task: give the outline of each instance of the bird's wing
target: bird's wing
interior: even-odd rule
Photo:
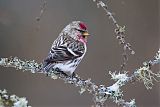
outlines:
[[[83,51],[81,50],[73,50],[67,47],[63,46],[58,46],[60,47],[53,47],[50,52],[48,56],[45,60],[45,62],[50,63],[57,63],[61,62],[75,59],[82,56],[83,55]]]

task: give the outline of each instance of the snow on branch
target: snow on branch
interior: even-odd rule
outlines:
[[[72,84],[76,87],[79,87],[80,89],[79,93],[81,94],[86,91],[93,95],[93,98],[96,105],[96,107],[103,107],[106,100],[109,99],[118,104],[118,105],[122,105],[124,107],[135,107],[135,99],[133,99],[129,102],[126,102],[123,98],[123,91],[121,91],[121,87],[127,84],[127,83],[135,81],[135,80],[142,81],[147,89],[151,89],[153,84],[153,80],[158,81],[159,78],[160,80],[160,72],[156,73],[153,73],[151,70],[152,66],[153,66],[160,63],[160,49],[154,58],[154,59],[144,63],[143,66],[133,72],[130,77],[125,71],[122,73],[111,72],[110,70],[109,74],[111,75],[111,79],[112,79],[116,82],[112,85],[107,87],[103,85],[98,86],[89,79],[86,80],[81,78],[77,75],[74,77],[67,76],[62,73],[52,70],[52,69],[48,72],[43,72],[42,68],[42,64],[39,64],[34,61],[26,61],[28,60],[23,61],[16,57],[5,58],[1,58],[0,61],[0,65],[6,67],[12,67],[25,71],[29,71],[32,73],[42,73],[52,78],[53,79],[60,79],[64,81],[66,83]]]

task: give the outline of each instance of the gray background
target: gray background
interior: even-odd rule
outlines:
[[[89,38],[87,54],[79,66],[76,71],[83,79],[92,78],[92,81],[99,85],[103,84],[107,86],[111,85],[113,82],[108,74],[109,69],[113,71],[118,70],[122,61],[122,49],[114,35],[114,27],[102,9],[98,9],[92,0],[48,0],[47,9],[40,22],[36,22],[35,18],[40,14],[40,0],[0,0],[0,57],[16,56],[22,59],[34,59],[39,63],[46,57],[52,43],[64,27],[73,20],[79,20],[83,21],[88,25],[88,29],[92,37]],[[141,66],[143,62],[152,59],[159,47],[160,40],[159,27],[159,7],[158,0],[108,0],[108,5],[115,14],[116,18],[120,25],[125,25],[127,35],[126,40],[131,43],[133,48],[136,52],[136,54],[129,57],[129,61],[126,69],[131,73],[137,68]],[[13,68],[8,68],[0,67],[0,89],[4,88],[19,96],[25,96],[29,100],[29,104],[35,107],[90,107],[93,103],[91,94],[85,93],[79,96],[78,89],[71,85],[65,84],[60,80],[53,80],[41,74],[32,74],[28,72],[22,72]],[[124,97],[127,101],[134,98],[136,99],[136,104],[140,107],[160,107],[159,83],[155,83],[152,90],[146,90],[143,83],[136,82],[136,83],[127,85],[123,87]],[[110,107],[116,107],[117,105],[111,101],[107,101],[107,105]],[[158,71],[159,67],[155,65],[154,72]]]

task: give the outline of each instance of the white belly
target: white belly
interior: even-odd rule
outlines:
[[[77,61],[75,61],[76,59],[74,61],[68,61],[64,63],[58,63],[56,65],[55,64],[53,68],[58,68],[65,73],[70,75],[73,74],[73,73],[75,70],[76,69],[82,58],[78,58]],[[74,61],[75,61],[75,62]]]
[[[85,51],[83,55],[79,58],[75,59],[72,61],[68,61],[64,63],[58,63],[53,66],[53,68],[58,68],[62,71],[67,74],[72,75],[75,70],[76,69],[78,65],[81,61],[85,54],[87,49],[86,45],[84,45],[85,47]]]

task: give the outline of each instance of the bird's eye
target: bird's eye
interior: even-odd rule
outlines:
[[[84,38],[86,38],[86,36],[84,35],[81,36]]]

